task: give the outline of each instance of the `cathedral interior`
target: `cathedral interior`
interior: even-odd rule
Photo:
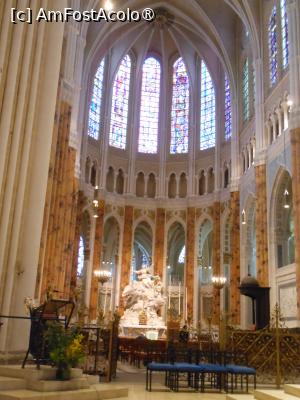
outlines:
[[[0,361],[22,354],[28,349],[29,322],[11,316],[25,316],[24,299],[28,298],[41,305],[50,295],[58,299],[76,299],[77,312],[86,324],[97,322],[100,310],[105,316],[117,312],[122,317],[126,309],[125,289],[140,282],[147,284],[148,274],[159,289],[163,300],[157,312],[162,326],[166,326],[171,311],[185,324],[197,329],[218,331],[222,315],[234,329],[254,330],[269,322],[275,307],[280,308],[280,319],[285,326],[296,331],[300,326],[300,0],[134,0],[109,2],[100,0],[7,0],[0,3]],[[156,13],[152,21],[83,21],[70,18],[66,21],[12,21],[12,9],[30,10],[34,17],[42,9],[61,11],[68,8],[79,11],[106,9],[142,11],[149,7]],[[253,297],[243,294],[243,284],[264,290],[265,298],[255,310]]]

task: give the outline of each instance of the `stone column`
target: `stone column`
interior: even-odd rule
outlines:
[[[41,239],[40,264],[44,266],[42,274],[42,285],[41,296],[43,299],[48,287],[57,292],[55,296],[68,299],[71,279],[71,271],[76,220],[76,213],[78,190],[78,179],[74,177],[76,158],[76,150],[68,146],[70,129],[71,106],[66,101],[59,101],[57,110],[56,133],[56,139],[52,144],[52,151],[49,172],[46,205],[45,207],[43,227],[45,236]],[[45,254],[42,248],[45,243]],[[40,282],[37,279],[37,288]]]
[[[103,240],[104,218],[105,208],[105,204],[104,200],[100,200],[98,210],[98,218],[96,219],[95,234],[94,241],[93,258],[93,262],[91,278],[90,304],[89,307],[89,316],[90,320],[96,319],[97,315],[98,295],[98,279],[95,277],[94,272],[95,270],[99,270],[101,265],[102,244]]]
[[[240,195],[238,191],[233,191],[230,195],[231,221],[231,259],[230,282],[230,306],[231,320],[232,324],[240,324],[240,292],[238,288],[240,285]]]
[[[186,255],[185,266],[186,270],[185,277],[185,285],[187,289],[187,314],[186,319],[188,315],[193,318],[194,289],[194,280],[195,254],[195,229],[196,211],[195,207],[188,207],[187,212],[187,224],[186,247]]]
[[[163,278],[164,266],[164,257],[165,235],[165,222],[166,212],[164,208],[157,208],[156,213],[155,239],[154,262],[154,273],[155,275],[159,275],[162,279]]]
[[[212,264],[213,270],[213,275],[220,275],[221,270],[220,265],[221,260],[220,255],[221,244],[220,227],[220,202],[215,202],[213,206],[213,243],[212,254],[213,266]],[[219,324],[220,312],[220,289],[213,289],[214,294],[213,303],[213,317],[212,324]]]
[[[128,285],[130,281],[131,259],[132,255],[133,225],[133,216],[134,210],[133,206],[125,206],[124,215],[124,230],[123,234],[122,255],[121,275],[120,290],[120,307],[123,308],[122,299],[122,293],[126,285]]]
[[[262,164],[255,167],[256,195],[256,262],[257,278],[261,286],[268,286],[269,281],[268,272],[268,235],[267,212],[266,168],[266,164]]]
[[[296,274],[297,301],[298,320],[300,318],[300,254],[300,128],[291,130],[292,164],[292,184],[293,206],[294,225],[295,243],[295,252]]]
[[[294,223],[295,241],[296,282],[297,296],[297,301],[298,321],[300,318],[300,168],[299,170],[300,162],[300,90],[300,48],[299,44],[300,26],[300,3],[296,0],[289,0],[288,9],[289,31],[290,68],[290,99],[292,102],[290,113],[290,131],[291,141],[292,163],[292,180],[293,202]]]

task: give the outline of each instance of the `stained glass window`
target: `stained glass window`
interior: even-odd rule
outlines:
[[[250,115],[249,93],[249,63],[248,58],[247,58],[244,63],[242,71],[242,98],[243,104],[242,102],[243,114],[243,121],[247,121],[249,119]]]
[[[215,135],[216,131],[215,112],[215,92],[210,74],[205,63],[202,60],[201,65],[201,109],[200,132],[200,150],[202,150],[216,146],[215,145]]]
[[[269,22],[269,31],[268,29],[269,35],[269,72],[270,82],[271,86],[274,85],[277,79],[278,72],[277,55],[277,23],[276,10],[276,6],[274,6],[272,10]]]
[[[184,263],[185,261],[185,256],[186,250],[185,245],[183,246],[178,258],[178,263]]]
[[[92,137],[97,140],[99,139],[100,122],[101,106],[103,87],[103,81],[104,75],[105,59],[102,60],[98,68],[94,78],[92,95],[89,108],[88,127],[88,135]]]
[[[173,64],[173,89],[172,100],[171,123],[171,140],[170,151],[172,154],[179,153],[188,153],[188,139],[189,117],[189,81],[186,67],[181,57]]]
[[[77,275],[78,277],[82,276],[84,267],[84,242],[82,236],[80,236],[78,252],[77,267]]]
[[[289,61],[289,53],[288,44],[289,46],[288,39],[288,18],[287,13],[286,0],[281,0],[280,2],[281,16],[281,25],[282,45],[282,62],[284,70],[287,66]]]
[[[113,89],[111,115],[109,145],[122,149],[125,149],[126,145],[127,128],[128,110],[129,96],[130,84],[131,62],[129,55],[126,55],[123,59],[118,70],[114,83]]]
[[[225,140],[229,140],[231,138],[232,130],[232,114],[231,97],[230,86],[227,74],[225,74]]]
[[[145,61],[143,65],[141,98],[140,117],[139,132],[138,151],[142,153],[157,153],[158,131],[159,109],[160,87],[160,81],[161,69],[159,61],[152,57],[148,57]]]

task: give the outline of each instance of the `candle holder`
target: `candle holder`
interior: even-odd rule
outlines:
[[[95,270],[94,273],[94,275],[98,280],[101,284],[102,285],[108,281],[109,281],[112,275],[113,274],[109,271],[105,270]]]
[[[224,286],[227,280],[228,279],[224,276],[221,276],[217,275],[212,277],[212,283],[215,289],[221,290]]]

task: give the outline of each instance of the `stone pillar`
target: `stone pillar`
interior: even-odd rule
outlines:
[[[61,101],[58,105],[56,117],[56,131],[52,145],[52,150],[49,171],[47,194],[45,209],[44,213],[43,232],[41,241],[40,260],[40,266],[43,266],[42,274],[38,274],[37,278],[36,291],[37,292],[41,282],[41,298],[44,298],[48,287],[56,291],[56,297],[64,298],[68,298],[70,293],[71,274],[74,248],[74,240],[76,221],[76,215],[78,191],[78,179],[74,177],[76,158],[76,150],[68,146],[69,141],[71,108],[67,102]]]
[[[186,247],[186,259],[185,266],[186,270],[185,277],[185,285],[187,289],[187,314],[186,319],[188,315],[193,318],[194,289],[194,276],[195,258],[196,260],[195,253],[195,229],[196,211],[195,207],[188,207],[187,212],[187,224]]]
[[[296,279],[297,303],[298,320],[300,317],[300,128],[291,130],[291,140],[292,162],[292,182],[293,208],[294,224],[295,246]]]
[[[261,286],[268,286],[269,282],[268,271],[268,235],[267,212],[267,201],[266,178],[266,164],[262,164],[255,167],[256,195],[256,260],[257,278]]]
[[[213,206],[213,243],[212,254],[213,266],[212,264],[213,270],[213,275],[220,275],[221,270],[220,265],[221,260],[220,255],[221,247],[220,224],[220,202],[215,202]],[[220,312],[220,289],[213,289],[214,294],[213,303],[213,317],[212,324],[219,324]]]
[[[96,219],[95,234],[94,240],[93,259],[93,264],[91,278],[90,304],[89,307],[89,316],[90,320],[96,319],[97,315],[98,293],[98,284],[99,286],[98,279],[95,277],[94,272],[95,270],[99,270],[101,265],[102,244],[103,240],[104,218],[105,208],[105,204],[104,200],[100,200],[98,210],[98,218]]]
[[[162,279],[163,278],[164,266],[164,257],[165,235],[165,222],[166,212],[164,208],[157,208],[156,213],[155,239],[154,260],[154,273],[155,275],[159,275]]]
[[[131,259],[132,255],[132,251],[133,229],[133,216],[134,210],[133,206],[125,206],[124,215],[124,230],[123,234],[122,255],[121,275],[120,290],[120,307],[123,308],[122,299],[122,293],[126,285],[128,285],[130,281]]]
[[[296,0],[289,0],[287,10],[288,10],[289,32],[289,45],[290,55],[289,59],[290,79],[290,99],[292,103],[290,111],[290,119],[289,121],[290,127],[292,161],[292,180],[293,202],[294,223],[295,241],[296,282],[297,296],[297,301],[298,321],[300,318],[300,213],[300,172],[299,168],[300,162],[300,101],[300,51],[299,40],[300,28],[299,24],[300,20],[300,3]],[[287,112],[285,115],[285,120],[287,123]],[[287,110],[287,106],[286,104],[285,110]]]
[[[238,288],[240,285],[240,195],[238,191],[233,191],[230,195],[231,221],[231,259],[230,282],[230,304],[231,324],[240,324],[240,292]]]

